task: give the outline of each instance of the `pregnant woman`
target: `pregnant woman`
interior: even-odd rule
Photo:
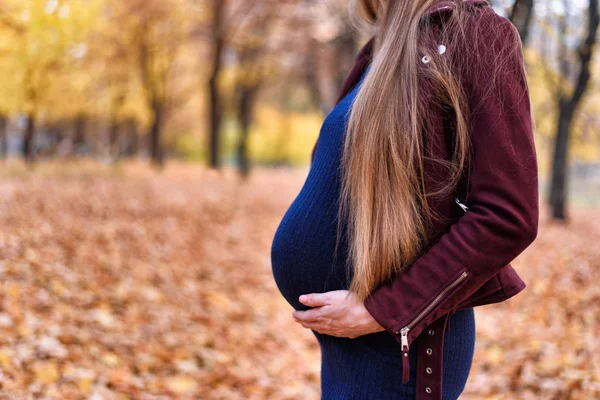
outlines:
[[[359,53],[335,106],[323,122],[307,180],[276,231],[271,250],[273,276],[281,293],[294,309],[294,320],[314,333],[321,349],[321,400],[457,399],[464,389],[473,359],[475,328],[473,307],[508,300],[526,287],[510,263],[536,239],[538,224],[538,177],[529,94],[518,30],[507,18],[497,15],[486,0],[357,0],[355,7],[376,32]]]

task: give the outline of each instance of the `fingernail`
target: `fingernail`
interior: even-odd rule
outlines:
[[[306,295],[302,295],[299,297],[299,301],[303,303],[304,303],[306,299]]]

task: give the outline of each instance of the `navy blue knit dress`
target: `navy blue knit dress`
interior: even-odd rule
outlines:
[[[347,276],[345,264],[346,242],[343,235],[335,260],[334,255],[337,231],[337,208],[340,191],[340,164],[348,113],[363,78],[327,116],[322,126],[315,158],[303,187],[283,218],[275,234],[271,250],[272,271],[278,288],[287,301],[298,311],[310,308],[297,301],[301,294],[325,292],[335,290],[345,290],[351,276]],[[366,335],[353,339],[336,337],[312,331],[320,345],[322,358],[321,371],[321,400],[406,400],[415,398],[415,382],[416,356],[419,343],[419,338],[411,345],[409,357],[411,368],[410,382],[402,385],[402,355],[400,345],[389,332],[384,331]],[[449,320],[450,328],[444,339],[443,400],[457,399],[464,389],[473,358],[475,335],[475,324],[473,308],[453,314]]]

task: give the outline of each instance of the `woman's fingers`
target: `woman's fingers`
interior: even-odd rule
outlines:
[[[292,314],[293,318],[305,328],[311,329],[320,333],[340,336],[340,332],[344,332],[343,324],[339,310],[345,310],[344,304],[348,300],[346,295],[348,292],[343,290],[329,292],[304,294],[298,297],[300,302],[312,308],[304,311],[295,310]]]
[[[304,294],[299,297],[299,301],[305,305],[314,307],[317,306],[321,306],[329,304],[329,295],[326,293],[311,293],[309,294]]]
[[[297,321],[306,323],[310,323],[317,322],[321,316],[322,313],[320,308],[315,308],[310,310],[302,311],[295,311],[291,314]]]
[[[320,333],[329,333],[326,327],[321,320],[309,319],[296,319],[296,323],[297,322],[303,327],[307,329],[311,329],[316,331]]]

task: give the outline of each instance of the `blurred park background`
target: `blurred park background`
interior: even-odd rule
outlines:
[[[333,106],[357,52],[371,33],[355,30],[346,12],[350,0],[0,0],[0,329],[0,399],[319,399],[320,354],[314,335],[291,320],[292,309],[277,290],[271,274],[269,248],[278,222],[300,189],[308,171],[310,154],[324,117]],[[523,40],[535,123],[540,177],[541,226],[537,241],[513,263],[529,287],[514,300],[476,310],[478,337],[475,360],[464,399],[600,399],[600,95],[599,9],[597,0],[494,0],[493,7],[517,26]]]

